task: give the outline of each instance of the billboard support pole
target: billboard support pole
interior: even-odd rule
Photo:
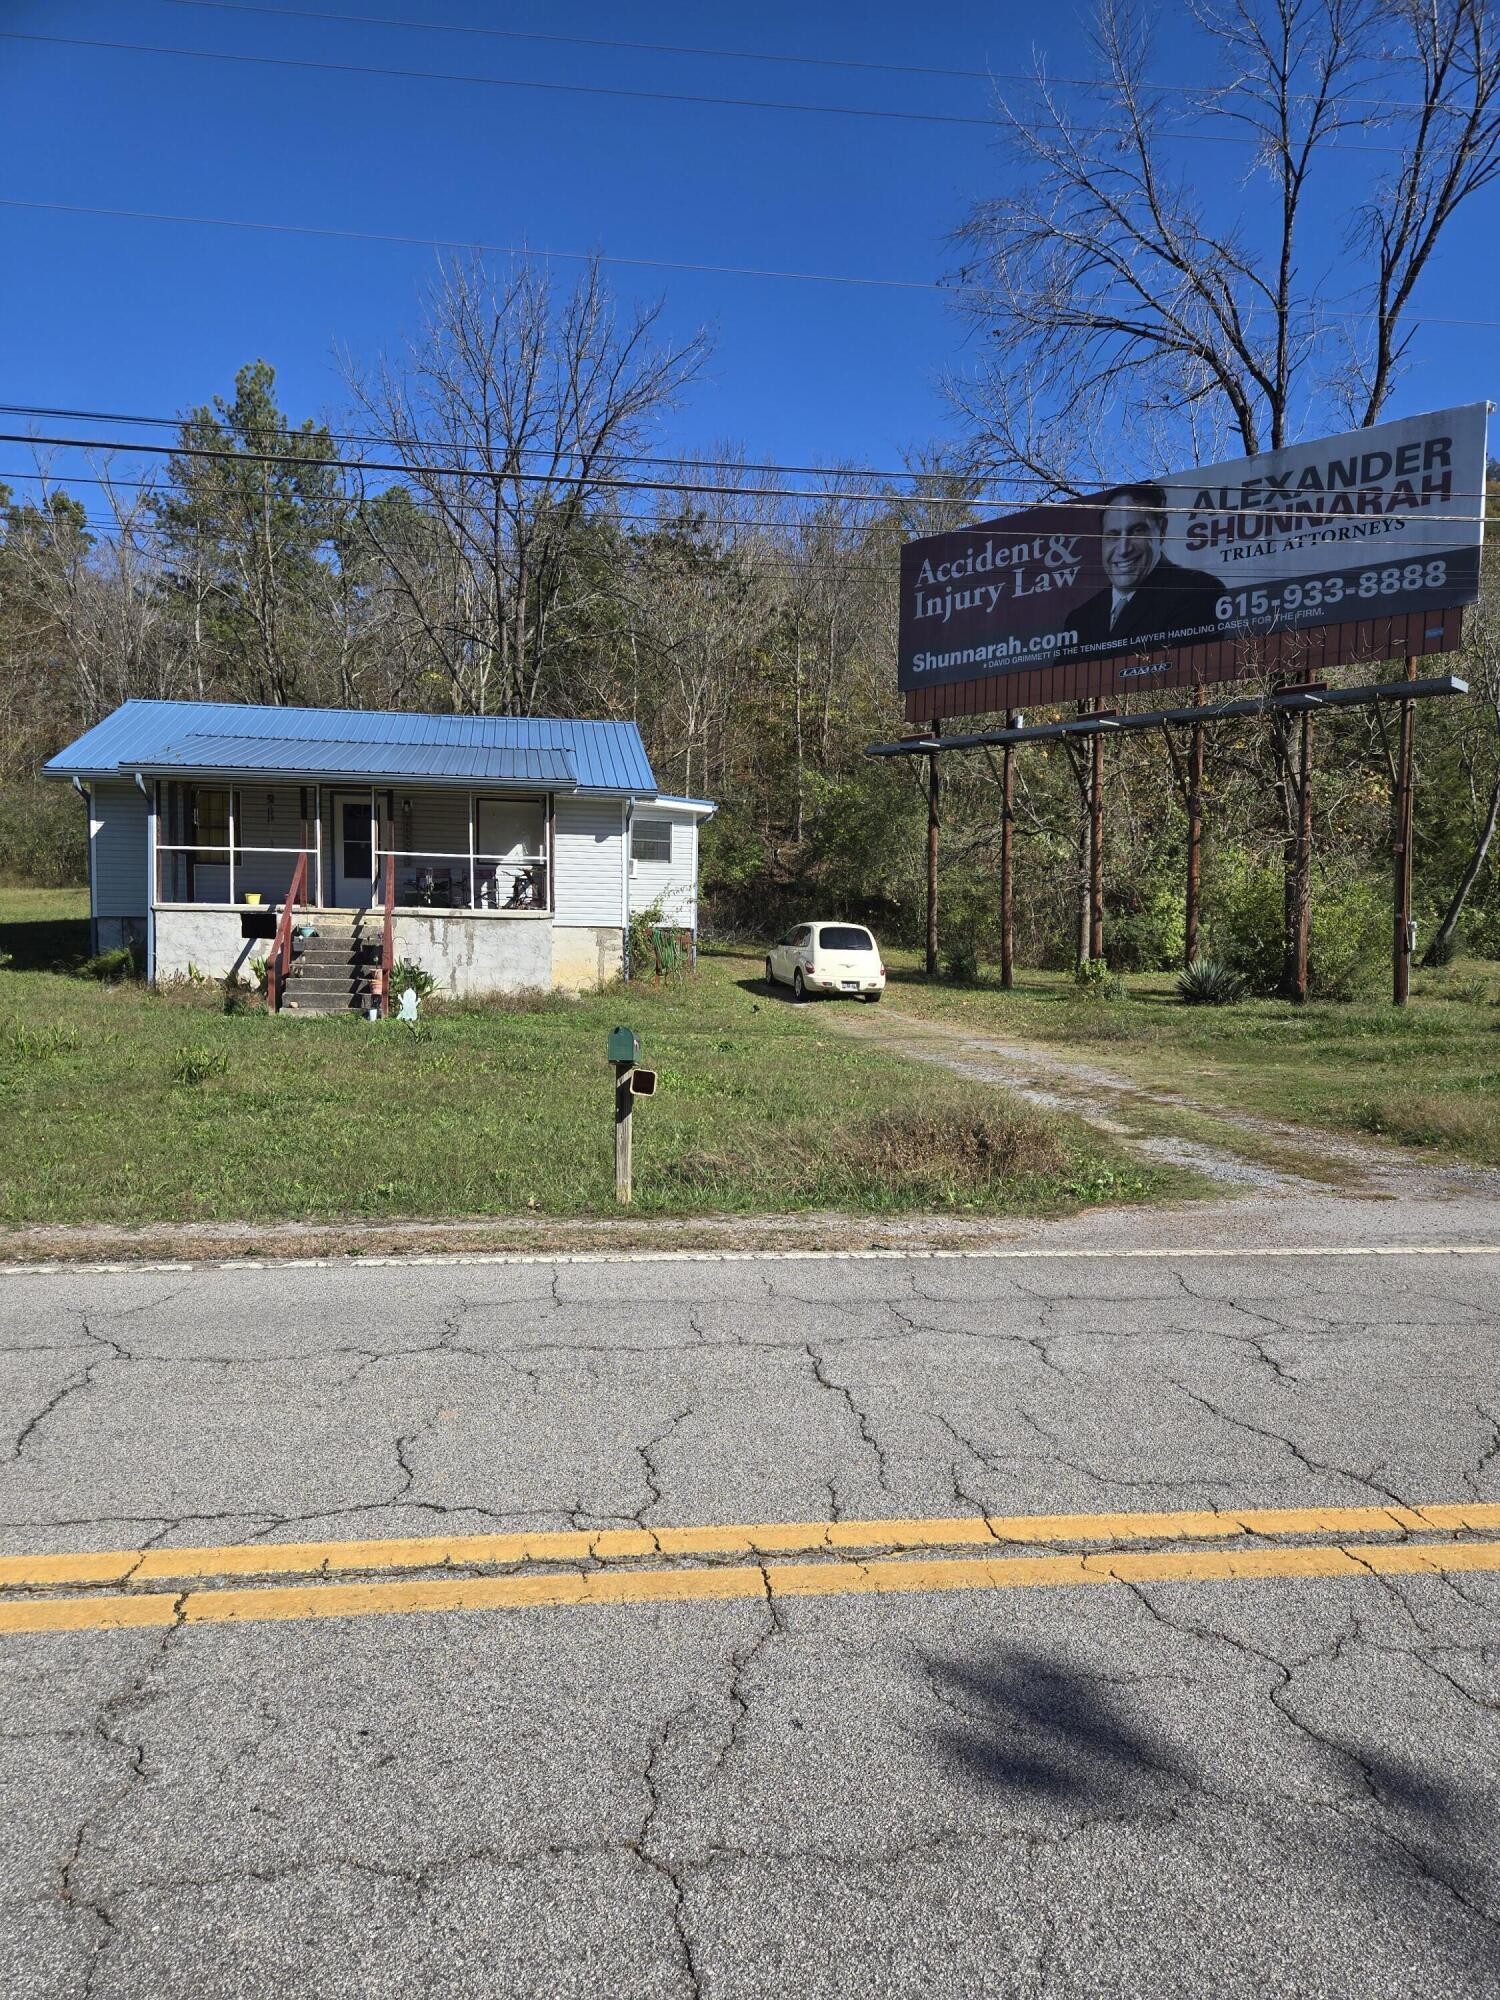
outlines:
[[[1412,851],[1414,772],[1413,768],[1415,703],[1409,698],[1401,702],[1393,822],[1394,900],[1393,957],[1393,1005],[1406,1006],[1409,996],[1411,959],[1413,943],[1412,899]],[[1416,679],[1416,658],[1408,655],[1405,678],[1409,681]]]
[[[1312,805],[1312,763],[1313,757],[1312,712],[1309,707],[1300,714],[1297,804],[1297,823],[1294,845],[1288,997],[1296,1004],[1304,1004],[1308,998],[1311,885]],[[1303,682],[1310,681],[1310,675],[1304,671]]]
[[[1101,732],[1092,737],[1089,792],[1089,871],[1088,904],[1089,914],[1088,955],[1091,960],[1102,960],[1104,954],[1103,933],[1103,760],[1104,738]],[[1102,708],[1102,701],[1095,700],[1095,712]]]
[[[940,780],[939,761],[936,753],[928,753],[928,799],[925,969],[928,977],[935,977],[938,971],[938,879]],[[941,734],[941,719],[933,719],[930,731],[935,738]]]
[[[1187,780],[1187,839],[1184,964],[1191,967],[1199,955],[1202,838],[1203,830],[1202,814],[1205,747],[1205,731],[1202,722],[1195,722],[1191,728]],[[1193,692],[1194,707],[1201,705],[1202,694],[1201,686],[1195,685]]]
[[[1014,904],[1013,887],[1014,789],[1014,744],[1006,743],[1002,751],[1000,878],[1001,926],[1001,990],[1012,990],[1014,983]],[[1007,728],[1015,728],[1016,710],[1007,711]]]

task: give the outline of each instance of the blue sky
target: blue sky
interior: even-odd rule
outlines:
[[[0,39],[1,195],[20,200],[186,214],[904,281],[911,289],[612,267],[610,281],[625,296],[665,297],[672,327],[712,326],[717,348],[707,377],[666,434],[674,448],[739,440],[755,459],[892,464],[950,423],[938,380],[963,354],[964,332],[934,283],[954,261],[945,237],[1000,169],[985,125],[902,122],[510,90],[462,83],[268,68]],[[341,410],[335,343],[369,356],[413,324],[431,249],[0,208],[0,401],[169,414],[228,389],[237,366],[261,355],[276,366],[283,403],[294,416]],[[990,88],[982,81],[507,40],[216,10],[155,0],[6,0],[0,26],[16,32],[639,89],[889,108],[984,120]],[[964,70],[1020,68],[1039,34],[1056,71],[1080,66],[1082,9],[885,1],[816,7],[773,0],[740,10],[528,0],[320,0],[328,11]],[[1482,398],[1494,387],[1495,326],[1427,324],[1390,414]],[[1433,319],[1500,320],[1492,250],[1500,191],[1471,211],[1419,295]],[[1236,148],[1202,146],[1193,167],[1230,208],[1246,204]],[[1189,78],[1193,57],[1181,6],[1166,9],[1156,74]],[[1311,258],[1332,258],[1341,218],[1334,202],[1308,244]],[[25,464],[24,447],[0,445],[0,474]]]

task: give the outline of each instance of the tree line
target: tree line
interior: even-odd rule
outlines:
[[[410,341],[366,368],[347,363],[344,417],[289,416],[265,360],[241,369],[231,392],[185,414],[154,477],[101,455],[85,481],[40,477],[25,500],[0,490],[0,867],[38,879],[78,875],[82,815],[33,781],[41,759],[130,695],[457,712],[612,716],[638,722],[662,786],[719,800],[704,848],[709,920],[761,936],[808,910],[864,915],[894,938],[917,938],[923,917],[927,804],[916,760],[869,761],[865,747],[904,728],[895,674],[898,551],[904,539],[978,518],[977,498],[1003,484],[1023,503],[1381,417],[1417,335],[1412,296],[1458,218],[1500,173],[1500,77],[1488,0],[1232,0],[1197,10],[1205,82],[1185,98],[1154,85],[1146,16],[1122,0],[1098,12],[1086,115],[1042,72],[999,104],[1004,195],[977,204],[955,235],[954,302],[979,335],[977,365],[950,385],[958,431],[891,480],[836,466],[788,481],[727,442],[688,460],[663,454],[664,421],[689,401],[710,352],[706,334],[672,337],[660,306],[622,306],[595,265],[569,286],[530,260],[443,266]],[[1500,810],[1500,618],[1489,582],[1462,661],[1475,693],[1419,712],[1416,869],[1423,942],[1441,958],[1459,943],[1500,955],[1500,898],[1490,862]],[[1204,901],[1207,946],[1264,989],[1281,976],[1299,749],[1283,721],[1260,719],[1209,733]],[[1320,718],[1315,735],[1314,991],[1352,991],[1388,944],[1389,765],[1380,716],[1353,709]],[[1106,953],[1120,967],[1168,965],[1181,951],[1184,814],[1170,746],[1134,733],[1108,745],[1104,829]],[[1088,874],[1083,768],[1059,745],[1018,759],[1017,951],[1023,965],[1075,961]],[[998,768],[980,754],[945,760],[940,931],[955,967],[997,955]],[[1183,118],[1222,139],[1234,136],[1258,228],[1215,222],[1203,176],[1173,169]],[[1341,187],[1353,141],[1364,185],[1341,251],[1308,255],[1319,184]]]

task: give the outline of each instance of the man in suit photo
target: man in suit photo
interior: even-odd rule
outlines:
[[[1148,482],[1121,486],[1104,495],[1100,503],[1100,548],[1107,586],[1080,605],[1071,620],[1081,649],[1101,647],[1107,640],[1125,648],[1133,642],[1149,643],[1170,634],[1216,627],[1215,605],[1224,585],[1212,575],[1168,561],[1163,554],[1168,517],[1167,495],[1159,484]]]

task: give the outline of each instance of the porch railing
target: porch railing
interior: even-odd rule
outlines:
[[[543,851],[505,855],[429,850],[381,848],[378,852],[382,860],[399,863],[398,900],[400,907],[463,910],[547,910],[550,906],[549,856]]]
[[[267,967],[267,997],[269,1012],[280,1012],[292,955],[292,931],[295,908],[298,902],[306,903],[307,854],[304,849],[299,855],[277,925],[272,950]]]
[[[382,1019],[389,1017],[391,1002],[391,988],[394,960],[394,923],[396,854],[387,853],[384,886],[384,914],[380,966],[380,1011]]]

